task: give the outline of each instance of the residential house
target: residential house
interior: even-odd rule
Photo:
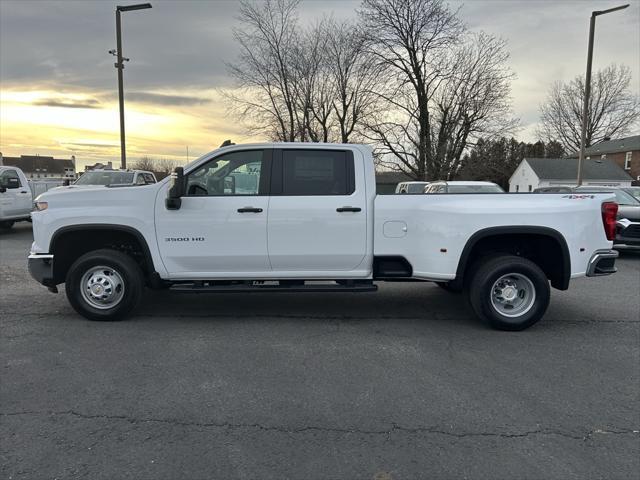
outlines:
[[[585,149],[585,158],[592,159],[610,160],[616,163],[628,173],[632,178],[635,184],[640,185],[640,135],[636,135],[619,139],[610,140],[606,140],[591,146]],[[576,152],[571,156],[578,159],[578,153]]]
[[[524,158],[509,179],[509,192],[531,192],[539,187],[560,186],[577,186],[578,159],[572,158],[555,159],[551,158]],[[583,162],[583,185],[621,187],[630,186],[633,179],[625,170],[616,163],[610,160],[590,159]]]
[[[49,180],[56,181],[73,180],[76,176],[76,161],[74,156],[69,159],[55,159],[55,157],[34,155],[22,155],[19,157],[11,157],[3,156],[0,152],[0,165],[18,167],[23,171],[29,180]]]

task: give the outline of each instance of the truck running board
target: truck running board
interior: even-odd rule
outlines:
[[[187,293],[239,293],[262,292],[314,292],[318,293],[331,292],[369,292],[376,291],[378,287],[374,284],[369,282],[354,282],[346,281],[340,284],[320,284],[318,283],[306,284],[302,281],[264,282],[257,281],[242,283],[221,285],[209,282],[199,282],[175,284],[170,287],[171,291]]]

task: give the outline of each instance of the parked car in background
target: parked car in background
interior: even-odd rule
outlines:
[[[635,198],[640,201],[640,186],[633,186],[629,187],[625,187],[621,189],[630,194]]]
[[[157,183],[156,177],[152,172],[137,170],[111,170],[105,169],[103,170],[91,170],[84,173],[74,182],[73,186],[93,186],[100,185],[104,186],[123,185],[144,185]]]
[[[426,186],[429,185],[429,182],[417,181],[410,182],[404,182],[398,183],[395,193],[398,194],[422,194]]]
[[[439,181],[435,182],[431,182],[424,190],[424,194],[447,193],[451,194],[474,193],[504,193],[504,190],[498,185],[492,182],[480,181]]]
[[[27,178],[20,168],[11,166],[0,166],[0,228],[5,229],[11,228],[16,221],[29,221],[31,212],[33,207],[32,195]]]
[[[616,196],[615,200],[618,204],[618,210],[616,226],[616,235],[614,241],[614,249],[640,249],[640,201],[624,189],[612,187],[604,187],[582,186],[574,189],[574,192],[588,193],[589,192],[597,193],[612,192]]]
[[[537,188],[532,192],[535,193],[571,193],[574,187],[568,186],[549,186],[547,187],[543,187]]]

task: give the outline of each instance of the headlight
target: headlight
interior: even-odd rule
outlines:
[[[43,211],[47,209],[48,207],[48,202],[40,201],[38,201],[34,203],[35,209],[37,211]]]

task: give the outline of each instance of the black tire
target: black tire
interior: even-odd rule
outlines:
[[[7,230],[11,229],[14,223],[14,221],[2,221],[4,222],[0,222],[0,229]]]
[[[66,276],[65,289],[67,297],[72,307],[81,315],[90,320],[103,321],[111,321],[122,320],[136,308],[140,301],[144,288],[144,278],[140,267],[130,256],[114,250],[106,249],[101,249],[84,254],[73,263]],[[117,302],[111,307],[98,308],[91,304],[85,297],[94,298],[90,291],[86,280],[82,278],[98,266],[109,267],[104,272],[107,279],[118,279],[106,285],[114,285],[113,291],[117,291],[119,284],[121,293]],[[87,288],[87,293],[83,295],[82,288]],[[90,280],[96,278],[95,274]],[[109,282],[113,280],[105,280]],[[84,281],[85,285],[81,285]]]
[[[450,293],[461,293],[463,289],[458,286],[456,286],[451,282],[436,282],[437,285],[442,289]]]
[[[544,272],[534,262],[521,257],[509,255],[502,255],[488,259],[477,265],[472,274],[467,290],[471,307],[480,319],[495,329],[511,331],[520,331],[532,326],[542,318],[549,304],[550,298],[550,291],[549,282]],[[513,307],[510,301],[505,302],[501,295],[505,286],[515,285],[519,288],[512,288],[507,294],[517,294],[514,303],[520,302],[521,307]],[[494,290],[495,283],[503,277],[506,277],[498,286],[499,290]],[[507,311],[508,307],[514,309],[514,313],[511,317]],[[526,293],[533,289],[533,295]],[[518,313],[518,308],[522,309],[522,313]],[[499,308],[503,309],[502,313]]]

